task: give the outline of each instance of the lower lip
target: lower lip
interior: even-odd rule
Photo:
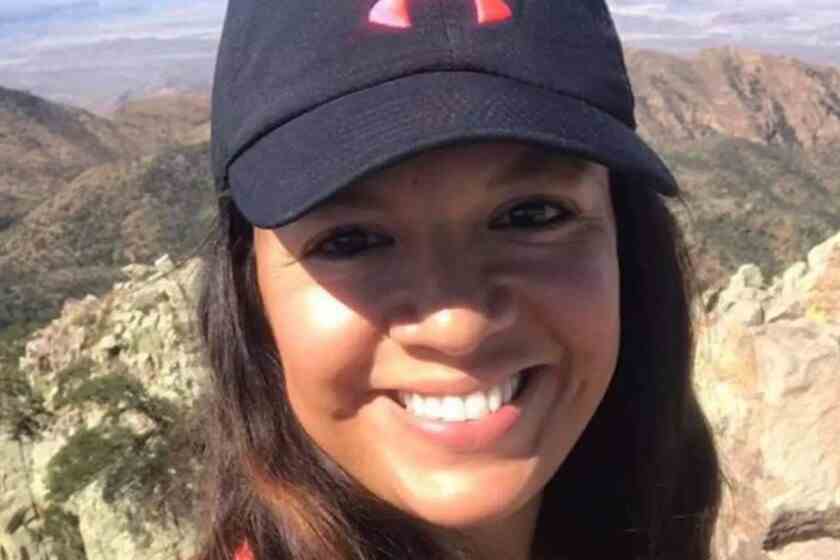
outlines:
[[[540,366],[529,373],[528,383],[517,399],[506,404],[498,409],[495,413],[489,414],[478,420],[458,422],[445,422],[417,417],[399,405],[411,431],[431,443],[461,453],[477,452],[491,448],[499,442],[506,434],[510,433],[520,420],[528,406],[538,392],[540,379],[547,366]]]

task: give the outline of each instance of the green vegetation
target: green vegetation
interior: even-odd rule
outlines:
[[[34,323],[16,324],[0,331],[0,385],[3,389],[0,393],[0,437],[5,437],[14,441],[37,438],[51,415],[46,408],[42,397],[34,390],[29,381],[18,366],[19,359],[23,356],[25,349],[24,344],[28,335],[41,325]]]
[[[69,183],[40,207],[37,222],[23,220],[3,232],[0,242],[0,325],[33,318],[48,320],[56,315],[67,298],[81,298],[88,294],[98,295],[106,292],[114,283],[125,279],[120,269],[130,263],[151,263],[163,254],[170,254],[175,262],[194,255],[209,233],[215,213],[215,193],[209,165],[209,144],[172,147],[144,161],[127,161],[90,169]]]
[[[67,393],[71,391],[90,378],[92,371],[96,365],[89,357],[83,357],[56,374],[56,389],[57,387],[56,402],[60,408],[63,402],[66,398]]]
[[[33,541],[50,550],[50,557],[55,557],[64,560],[86,560],[87,557],[79,526],[79,517],[55,505],[50,505],[42,510],[30,505],[19,509],[13,514],[5,528],[5,532],[9,535],[13,535],[19,531],[26,531]],[[8,560],[8,556],[0,553],[0,560]],[[20,558],[30,558],[26,554]]]
[[[66,511],[55,505],[51,505],[41,513],[41,526],[34,531],[37,540],[43,543],[49,543],[55,554],[60,560],[87,560],[87,556],[80,530],[78,516]]]
[[[48,467],[48,476],[49,500],[55,502],[64,502],[96,480],[103,471],[107,471],[114,463],[126,460],[134,451],[135,437],[129,429],[117,426],[104,428],[92,429],[83,429],[74,434],[67,443],[50,461]]]
[[[762,144],[732,137],[710,135],[700,140],[662,148],[663,156],[680,181],[688,208],[687,213],[678,205],[675,209],[692,240],[692,250],[700,266],[701,288],[705,289],[727,278],[744,263],[758,264],[768,279],[781,272],[785,266],[800,259],[812,247],[825,240],[840,229],[840,214],[837,210],[840,185],[829,161],[790,146]]]
[[[152,517],[180,518],[189,513],[194,502],[194,486],[183,483],[194,479],[196,448],[188,426],[187,412],[166,399],[150,395],[139,381],[123,371],[85,380],[64,394],[57,403],[61,408],[78,408],[91,404],[103,407],[105,412],[98,426],[78,430],[50,461],[47,467],[47,484],[52,502],[61,503],[97,481],[102,483],[102,497],[108,504],[120,500],[140,507]],[[125,426],[125,416],[130,413],[141,416],[146,427],[141,430]]]

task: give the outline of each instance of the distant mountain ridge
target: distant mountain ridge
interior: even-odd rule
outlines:
[[[198,143],[209,139],[209,96],[197,94],[157,95],[140,100],[127,100],[107,119],[82,109],[48,101],[25,92],[0,87],[0,231],[6,228],[87,169],[107,163],[154,154],[166,145]]]
[[[43,320],[51,317],[67,297],[78,297],[88,292],[101,292],[121,278],[120,268],[128,263],[149,262],[164,246],[175,256],[189,255],[198,248],[209,230],[212,219],[210,211],[215,194],[208,171],[209,145],[205,142],[187,146],[174,146],[157,155],[135,160],[122,160],[91,168],[64,186],[46,201],[23,217],[0,238],[0,270],[5,271],[0,281],[0,324],[28,319]]]
[[[120,128],[121,132],[135,143],[144,146],[148,153],[160,150],[163,146],[177,144],[189,145],[209,141],[210,95],[194,92],[175,90],[160,90],[138,99],[130,97],[121,100],[107,116]]]
[[[0,202],[11,200],[20,209],[0,232],[0,325],[32,315],[49,319],[65,297],[104,290],[119,276],[120,266],[169,252],[179,259],[196,247],[212,213],[213,192],[206,144],[210,137],[210,94],[163,93],[139,99],[125,98],[108,119],[8,90],[0,90]],[[701,289],[717,286],[744,262],[755,262],[770,274],[840,228],[840,69],[808,65],[790,58],[728,48],[707,50],[692,60],[650,51],[627,49],[627,63],[636,96],[639,133],[661,153],[683,186],[685,207],[677,201],[671,205],[685,227]],[[13,205],[0,205],[0,219]]]
[[[745,49],[723,48],[703,50],[696,58],[687,59],[653,51],[628,49],[626,55],[630,75],[637,97],[637,118],[640,123],[640,133],[644,136],[665,141],[691,141],[718,134],[763,144],[816,149],[840,143],[840,69],[806,64],[793,58],[766,54]]]
[[[771,274],[780,273],[782,264],[840,228],[840,87],[840,69],[807,64],[793,58],[734,48],[706,49],[694,58],[683,58],[654,51],[631,49],[626,50],[626,60],[636,98],[639,133],[664,156],[683,188],[687,208],[679,204],[671,205],[686,228],[702,286],[718,284],[743,262],[756,262]]]
[[[0,87],[0,229],[36,206],[55,189],[57,184],[71,179],[87,168],[123,157],[136,148],[114,123],[83,110],[54,103],[27,93]]]

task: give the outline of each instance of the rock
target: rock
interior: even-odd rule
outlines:
[[[165,501],[153,507],[141,505],[135,486],[143,479],[132,478],[131,469],[142,469],[145,461],[153,461],[156,453],[166,453],[166,438],[182,421],[197,393],[198,379],[204,375],[193,319],[195,284],[199,264],[196,260],[176,269],[169,257],[162,257],[153,266],[131,265],[124,270],[129,280],[115,285],[111,292],[102,297],[66,301],[60,317],[31,336],[19,364],[21,374],[41,398],[52,418],[34,439],[19,443],[0,439],[0,459],[4,467],[0,482],[0,543],[8,558],[18,559],[24,546],[28,558],[43,560],[76,559],[83,547],[88,560],[136,559],[165,560],[191,557],[193,521],[183,517],[185,491],[168,510]],[[51,536],[45,533],[50,527],[45,512],[71,525],[62,535]],[[153,437],[138,449],[156,447],[145,456],[127,443],[138,437]],[[195,465],[170,466],[171,475],[190,480],[186,472]],[[73,453],[82,454],[68,462],[59,459]],[[67,480],[69,497],[54,493],[63,491]],[[62,477],[60,468],[76,469]],[[160,506],[171,513],[162,516],[157,513]],[[146,492],[152,501],[158,490]],[[17,522],[15,516],[26,520],[25,525]],[[13,535],[3,528],[14,527]],[[106,492],[108,480],[113,486]]]
[[[152,434],[146,445],[166,445],[173,432],[158,432],[161,423],[130,404],[134,398],[159,406],[163,414],[176,414],[179,406],[189,408],[206,373],[193,319],[198,262],[176,268],[168,258],[161,258],[152,266],[133,265],[125,270],[128,281],[117,284],[106,296],[67,302],[60,317],[30,338],[19,366],[54,416],[36,440],[20,443],[0,440],[0,460],[6,468],[0,481],[0,546],[9,554],[25,546],[29,559],[62,560],[84,548],[87,560],[125,559],[164,560],[190,558],[195,544],[187,500],[181,499],[166,516],[153,515],[136,499],[109,495],[108,488],[118,494],[133,484],[116,484],[103,469],[61,502],[52,494],[50,472],[64,453],[86,437],[96,443],[79,463],[83,471],[57,479],[71,485],[89,475],[86,462],[108,461],[124,452],[119,439]],[[742,266],[722,291],[705,293],[697,319],[696,387],[713,429],[728,484],[714,542],[715,560],[824,560],[840,558],[840,286],[840,234],[813,249],[806,258],[767,283],[761,270],[753,265]],[[45,517],[26,513],[38,511],[56,514],[70,527],[63,538],[44,536]],[[173,465],[179,483],[168,491],[191,488],[189,465]],[[125,456],[122,465],[142,469],[143,457],[140,452]],[[97,387],[96,400],[82,400],[83,388]],[[109,399],[130,410],[115,416]]]
[[[154,265],[158,272],[165,274],[170,272],[174,269],[174,265],[169,255],[164,255],[155,261]]]
[[[79,512],[79,529],[84,542],[88,560],[138,559],[149,560],[170,560],[190,558],[194,553],[194,535],[187,529],[171,524],[164,527],[137,517],[130,507],[108,504],[101,499],[102,488],[98,483],[85,489],[75,500],[75,507]]]
[[[729,480],[715,542],[717,560],[792,560],[819,558],[840,558],[840,357],[840,308],[836,307],[840,294],[837,280],[840,275],[840,235],[812,250],[807,263],[796,263],[765,288],[753,269],[742,268],[722,293],[699,332],[695,380],[701,401],[715,432],[725,476]]]
[[[125,276],[134,281],[142,279],[147,277],[151,274],[152,268],[148,266],[139,264],[129,264],[121,269]],[[115,287],[121,286],[119,284]]]
[[[20,490],[29,488],[29,475],[27,447],[19,442],[0,439],[0,464],[2,468],[0,475],[0,558],[15,558],[22,554],[20,550],[25,550],[29,557],[37,559],[39,546],[33,535],[27,531],[26,527],[36,515],[29,494]]]

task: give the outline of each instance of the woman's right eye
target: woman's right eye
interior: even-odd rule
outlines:
[[[323,240],[317,243],[308,254],[318,258],[333,260],[349,259],[370,249],[388,244],[383,242],[375,243],[377,239],[386,239],[385,237],[368,231],[357,226],[342,227],[332,232]]]

